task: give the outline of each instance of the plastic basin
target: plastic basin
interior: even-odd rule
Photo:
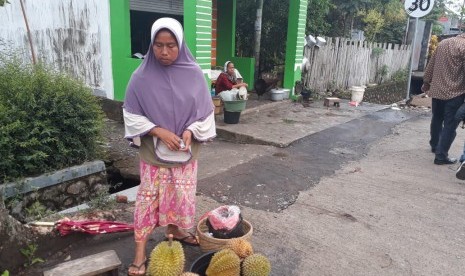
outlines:
[[[230,112],[240,112],[244,110],[245,110],[247,100],[236,100],[234,101],[224,101],[224,109]]]
[[[215,252],[213,251],[214,252],[209,252],[202,255],[193,262],[190,268],[190,272],[196,273],[200,275],[201,276],[205,276],[205,273],[213,256]]]

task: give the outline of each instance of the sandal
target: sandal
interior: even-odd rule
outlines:
[[[197,237],[192,233],[188,232],[187,235],[187,236],[180,238],[173,237],[174,242],[175,241],[179,241],[182,244],[190,246],[199,246],[199,242]],[[187,239],[191,239],[191,238],[195,240],[195,242],[188,242]],[[165,241],[169,240],[167,239],[169,238],[165,238]]]
[[[147,258],[145,258],[145,260],[139,265],[137,265],[133,263],[130,264],[128,268],[128,275],[132,276],[139,275],[144,275],[146,274],[147,264]],[[133,267],[137,269],[137,272],[131,273],[129,272],[129,268],[130,268]],[[144,269],[143,273],[140,273],[142,267],[144,267]]]

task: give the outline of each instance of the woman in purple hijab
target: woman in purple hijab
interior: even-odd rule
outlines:
[[[125,137],[139,148],[141,181],[137,194],[134,217],[135,247],[135,258],[129,269],[129,275],[145,275],[147,259],[145,249],[148,237],[156,227],[166,226],[166,236],[171,233],[176,240],[188,245],[199,245],[195,235],[186,231],[194,226],[195,214],[195,199],[197,180],[197,159],[201,142],[209,141],[216,136],[214,114],[214,108],[203,72],[188,49],[183,38],[183,29],[179,22],[171,18],[160,18],[152,26],[150,47],[142,63],[133,74],[127,88],[123,109],[125,125]]]

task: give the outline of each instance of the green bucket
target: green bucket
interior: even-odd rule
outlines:
[[[244,110],[245,110],[246,104],[246,100],[236,100],[234,101],[224,101],[224,109],[230,112],[240,112]]]

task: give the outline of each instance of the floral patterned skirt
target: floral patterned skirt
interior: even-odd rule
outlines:
[[[174,168],[164,168],[148,164],[141,160],[140,163],[140,174],[141,182],[138,190],[135,204],[134,221],[135,240],[138,241],[146,240],[147,238],[156,227],[171,224],[175,225],[183,229],[188,229],[194,227],[195,215],[195,207],[197,176],[197,159],[183,166]]]

